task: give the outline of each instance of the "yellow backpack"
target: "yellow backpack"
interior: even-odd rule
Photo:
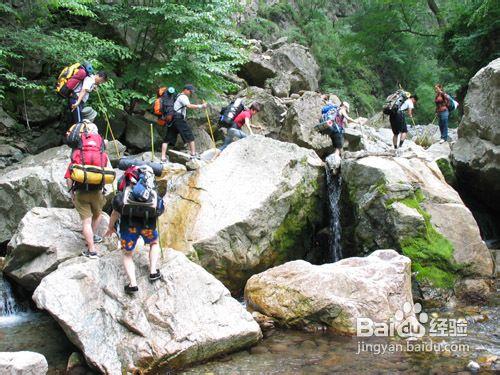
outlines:
[[[87,76],[93,72],[92,66],[88,64],[75,63],[64,68],[59,75],[57,81],[55,88],[56,93],[65,98],[68,98],[79,83],[83,81]]]

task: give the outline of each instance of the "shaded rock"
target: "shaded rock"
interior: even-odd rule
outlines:
[[[47,373],[48,369],[48,365],[44,356],[38,353],[26,351],[22,351],[18,352],[0,352],[0,374],[19,375],[43,375]]]
[[[129,116],[125,117],[126,123],[124,142],[127,146],[137,150],[146,151],[151,150],[151,128],[150,126],[151,122],[146,120],[141,116]],[[167,128],[153,124],[153,138],[155,147],[160,147],[161,144],[165,136]]]
[[[51,128],[43,129],[40,135],[32,140],[29,145],[29,149],[31,153],[35,154],[50,148],[56,147],[61,145],[63,141],[63,133],[57,129]]]
[[[493,280],[489,279],[468,279],[460,281],[456,284],[455,289],[455,295],[463,301],[465,301],[469,304],[482,304],[487,303],[489,299],[494,295],[495,288]]]
[[[289,262],[253,276],[249,279],[245,288],[245,299],[249,307],[276,319],[283,325],[303,328],[313,325],[325,326],[334,332],[352,335],[356,333],[356,318],[369,318],[378,323],[387,322],[395,317],[395,313],[402,310],[405,303],[413,304],[411,289],[410,259],[400,255],[395,250],[377,250],[368,257],[360,258],[355,257],[344,259],[335,263],[318,266],[301,260]],[[404,318],[415,316],[412,312]]]
[[[59,264],[69,259],[80,256],[86,245],[82,233],[82,226],[80,218],[76,210],[64,208],[51,208],[35,207],[26,214],[21,221],[16,232],[8,244],[8,252],[4,272],[25,288],[31,291],[37,287],[42,279],[57,268]],[[107,244],[113,249],[119,247],[117,243],[106,239],[106,244],[97,244],[97,250],[101,255],[106,249]],[[109,217],[104,213],[98,232],[103,236],[109,221]]]
[[[498,119],[500,118],[500,57],[482,69],[470,80],[467,94],[464,103],[464,115],[458,129],[458,141],[452,146],[452,157],[459,181],[478,200],[499,212],[500,205],[500,128]]]
[[[140,251],[135,254],[139,290],[132,299],[123,292],[126,279],[119,252],[110,254],[97,261],[80,257],[61,264],[57,270],[44,278],[32,297],[39,308],[47,310],[59,323],[68,337],[82,352],[89,364],[104,373],[119,374],[124,370],[140,369],[158,373],[247,347],[257,342],[262,337],[259,326],[237,301],[233,299],[223,285],[201,267],[191,262],[182,254],[169,248],[159,266],[164,279],[152,284],[147,280],[148,268],[147,251]]]
[[[457,192],[446,183],[436,163],[427,161],[419,157],[394,157],[368,156],[358,159],[344,159],[342,163],[343,187],[342,203],[345,208],[343,235],[344,239],[354,239],[344,243],[344,248],[354,250],[353,254],[366,253],[381,247],[393,247],[413,259],[413,271],[418,272],[417,280],[429,280],[436,286],[451,289],[457,280],[471,276],[490,277],[493,271],[493,264],[491,254],[482,240],[476,223],[469,209],[464,205]],[[356,212],[350,216],[348,212]]]
[[[66,374],[69,375],[83,375],[87,373],[88,369],[84,358],[80,353],[74,352],[73,352],[68,359],[68,361],[66,369]]]
[[[108,158],[113,165],[116,165],[121,157],[123,156],[126,150],[126,146],[121,143],[120,141],[116,140],[112,141],[105,141],[106,147],[105,152],[107,153],[108,157]]]
[[[304,256],[310,248],[315,226],[322,221],[322,204],[323,164],[314,152],[300,148],[294,144],[284,143],[260,136],[251,136],[233,143],[213,161],[194,173],[188,173],[176,182],[174,187],[166,196],[169,208],[160,219],[163,245],[177,248],[189,254],[233,291],[241,290],[249,276],[273,265]]]
[[[4,131],[8,129],[10,129],[16,125],[16,121],[4,111],[2,107],[0,105],[0,131]]]

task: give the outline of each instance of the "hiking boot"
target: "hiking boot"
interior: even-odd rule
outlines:
[[[103,238],[100,236],[95,234],[93,237],[93,240],[94,244],[102,243],[103,242]]]
[[[447,141],[443,139],[442,138],[439,142],[439,144],[441,144]]]
[[[159,270],[157,269],[156,273],[152,274],[149,275],[149,279],[152,283],[153,282],[157,280],[161,279],[162,276]]]
[[[138,286],[133,286],[133,287],[129,284],[124,287],[124,289],[125,293],[129,294],[133,294],[137,292],[138,292]]]
[[[81,254],[86,257],[90,258],[91,259],[97,259],[99,258],[97,253],[95,252],[91,252],[87,250],[83,250]]]

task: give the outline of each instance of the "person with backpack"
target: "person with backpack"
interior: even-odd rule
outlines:
[[[186,84],[181,92],[177,97],[173,105],[173,110],[174,112],[172,122],[168,127],[165,141],[162,145],[161,154],[161,161],[166,163],[167,159],[166,154],[169,146],[174,147],[176,143],[178,134],[180,134],[183,142],[188,144],[191,157],[196,158],[196,152],[194,135],[189,125],[186,120],[186,109],[202,109],[207,108],[207,103],[199,104],[191,104],[189,98],[195,91],[193,84]]]
[[[85,104],[89,98],[89,94],[98,86],[103,83],[107,81],[107,73],[103,71],[99,71],[94,75],[89,75],[84,78],[72,91],[71,95],[69,97],[69,107],[71,114],[71,118],[72,124],[80,122],[85,118],[84,112],[83,112]],[[93,111],[87,110],[91,113]]]
[[[413,118],[413,111],[418,100],[418,95],[411,95],[406,98],[402,104],[397,107],[392,109],[389,116],[390,123],[393,134],[393,144],[395,149],[401,148],[407,135],[408,130],[407,129],[405,112],[407,112],[410,117]],[[398,137],[400,137],[399,144],[398,141]]]
[[[147,165],[128,167],[119,185],[120,192],[114,198],[112,204],[113,209],[105,237],[111,236],[116,230],[116,224],[119,220],[118,230],[123,256],[123,263],[129,282],[124,288],[126,294],[132,294],[138,291],[138,286],[135,271],[135,264],[133,260],[133,253],[140,236],[144,243],[150,247],[149,254],[149,262],[150,270],[149,279],[151,283],[161,279],[161,274],[158,268],[158,262],[161,250],[159,243],[159,233],[157,229],[157,219],[164,211],[163,199],[159,196],[154,179],[153,169]]]
[[[256,128],[260,128],[262,127],[251,124],[251,118],[259,112],[261,111],[261,105],[257,102],[253,102],[248,109],[242,111],[233,119],[231,127],[227,131],[223,145],[218,149],[222,152],[230,143],[232,143],[234,138],[242,139],[248,135],[240,129],[245,125],[251,133],[251,127]]]
[[[78,212],[82,221],[82,232],[88,249],[82,251],[82,255],[94,259],[99,258],[95,248],[95,244],[102,242],[102,238],[97,234],[97,230],[101,221],[103,208],[106,202],[103,191],[106,181],[104,175],[99,176],[99,173],[92,172],[92,165],[97,172],[106,167],[110,167],[108,157],[104,150],[104,141],[97,131],[97,127],[93,124],[93,126],[86,127],[82,133],[78,135],[78,139],[77,144],[68,144],[74,147],[69,165],[64,176],[67,182],[76,211]],[[73,134],[68,134],[67,138],[71,137],[76,138]],[[86,122],[83,122],[79,125],[86,126]],[[74,130],[80,132],[80,128]],[[97,176],[97,180],[93,179]]]
[[[445,92],[443,86],[440,84],[436,84],[435,87],[436,96],[434,101],[436,106],[436,115],[438,119],[439,126],[441,137],[439,143],[443,143],[448,141],[448,127],[449,113],[450,101],[448,96]]]
[[[345,101],[338,107],[330,103],[323,108],[332,108],[326,112],[323,117],[323,120],[326,120],[326,124],[329,128],[327,132],[331,139],[334,150],[334,155],[340,156],[343,147],[344,139],[344,129],[348,121],[352,122],[356,122],[354,119],[350,118],[348,114],[350,106],[348,102]]]

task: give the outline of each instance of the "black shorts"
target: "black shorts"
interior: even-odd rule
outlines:
[[[339,132],[330,132],[330,134],[329,135],[332,141],[332,144],[335,149],[342,149],[344,141],[343,133]]]
[[[394,135],[397,135],[401,133],[406,133],[408,132],[404,113],[400,111],[395,112],[397,113],[392,113],[389,117],[391,128]]]
[[[174,147],[176,143],[178,134],[180,134],[182,139],[184,143],[188,143],[194,141],[194,135],[191,129],[184,118],[174,118],[172,124],[168,127],[166,136],[165,141],[170,147]]]

